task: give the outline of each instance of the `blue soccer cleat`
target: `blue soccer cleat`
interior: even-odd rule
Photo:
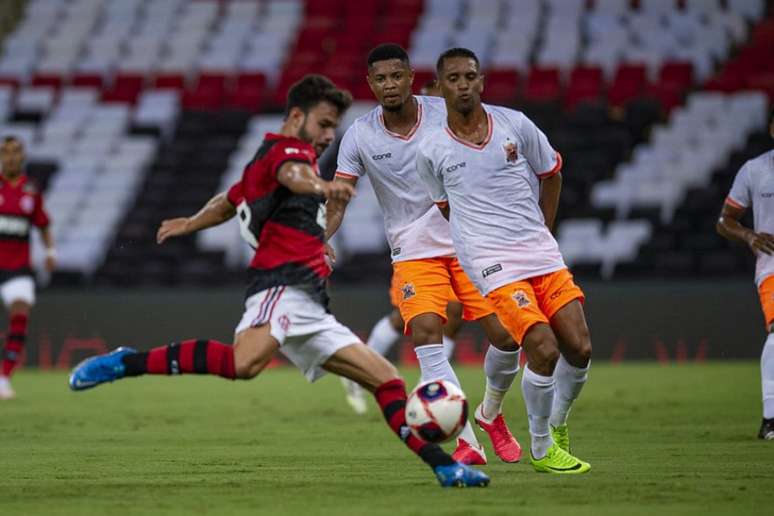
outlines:
[[[121,359],[127,355],[137,353],[137,351],[128,347],[120,347],[109,353],[89,358],[78,364],[73,370],[69,379],[69,387],[75,391],[90,389],[102,383],[114,381],[123,377],[125,368]]]
[[[485,487],[489,484],[490,479],[486,474],[467,465],[456,462],[450,465],[436,466],[434,471],[442,487]]]

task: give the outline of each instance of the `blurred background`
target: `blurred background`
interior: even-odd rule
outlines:
[[[228,339],[241,313],[244,268],[251,253],[234,223],[157,247],[154,236],[161,219],[192,214],[212,196],[236,181],[266,132],[279,128],[287,87],[308,72],[324,73],[357,98],[341,129],[374,106],[365,78],[367,50],[381,42],[396,42],[408,49],[415,71],[415,90],[431,79],[437,54],[454,45],[476,50],[487,76],[485,101],[521,109],[543,129],[564,158],[564,182],[556,234],[565,259],[586,291],[597,357],[614,359],[649,358],[665,362],[759,356],[764,327],[753,283],[753,256],[742,246],[731,245],[715,233],[715,221],[736,172],[745,161],[773,147],[766,121],[774,95],[774,8],[764,0],[5,0],[0,15],[0,135],[15,134],[27,144],[28,172],[43,185],[59,254],[59,269],[51,278],[40,276],[42,286],[28,347],[27,365],[67,365],[79,355],[125,343],[157,345],[171,338],[206,336]],[[332,281],[335,314],[363,334],[389,307],[387,292],[391,268],[380,211],[367,180],[363,180],[334,243],[340,257]],[[456,359],[479,361],[483,342],[473,326],[461,335]],[[324,172],[331,177],[335,167],[335,145],[322,158]],[[40,266],[44,255],[36,241],[35,263]]]

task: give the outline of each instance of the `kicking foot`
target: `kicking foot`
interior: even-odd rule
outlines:
[[[583,461],[571,455],[558,446],[555,442],[548,450],[545,456],[537,460],[530,454],[531,463],[537,472],[541,472],[557,474],[579,474],[588,472],[591,468],[590,464]]]
[[[769,419],[763,419],[761,425],[758,436],[761,439],[766,440],[770,440],[774,441],[774,418]]]
[[[72,390],[76,391],[89,389],[106,382],[112,382],[123,377],[125,369],[122,360],[124,356],[136,353],[136,350],[126,347],[120,347],[109,353],[92,357],[83,361],[74,368],[69,379],[69,385]]]
[[[341,382],[345,390],[346,396],[346,400],[355,413],[361,415],[367,413],[367,405],[366,398],[364,394],[364,389],[354,381],[342,377]]]
[[[442,487],[485,487],[489,484],[490,479],[486,474],[471,467],[457,462],[451,465],[439,466],[434,467],[434,471],[439,482]]]
[[[0,376],[0,400],[9,400],[15,398],[15,392],[11,386],[9,378],[6,376]]]

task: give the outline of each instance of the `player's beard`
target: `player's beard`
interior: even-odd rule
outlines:
[[[401,102],[400,104],[392,105],[386,105],[382,104],[382,107],[384,111],[393,112],[391,113],[396,113],[401,111],[405,103],[406,102]]]
[[[309,116],[305,115],[301,126],[298,132],[298,138],[303,141],[308,143],[313,146],[318,157],[327,149],[327,145],[322,145],[314,143],[314,140],[306,129],[306,126],[308,117]]]

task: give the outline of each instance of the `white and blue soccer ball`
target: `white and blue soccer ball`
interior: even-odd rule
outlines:
[[[465,395],[461,389],[450,382],[443,380],[435,380],[419,384],[409,395],[406,404],[406,421],[412,433],[418,438],[428,442],[439,443],[449,441],[457,437],[465,426],[467,420],[468,406]]]

